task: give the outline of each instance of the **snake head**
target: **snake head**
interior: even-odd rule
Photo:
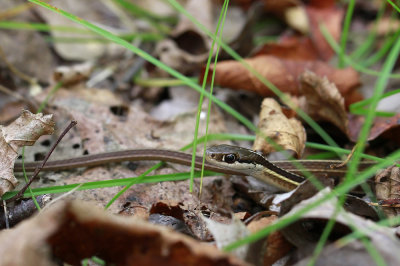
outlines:
[[[252,168],[258,164],[262,164],[265,159],[259,154],[251,150],[244,148],[224,144],[210,147],[206,150],[206,158],[210,163],[227,168],[238,170],[243,170],[247,169]]]

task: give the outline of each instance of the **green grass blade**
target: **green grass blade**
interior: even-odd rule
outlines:
[[[366,67],[369,67],[376,63],[386,55],[393,45],[393,44],[395,41],[400,35],[400,29],[396,31],[396,33],[392,36],[393,35],[387,36],[387,37],[382,46],[374,55],[372,55],[363,62],[362,65]]]
[[[387,0],[388,3],[399,13],[400,13],[400,8],[390,0]]]
[[[136,184],[141,183],[156,183],[160,182],[173,181],[188,180],[190,177],[190,172],[186,172],[182,173],[179,173],[163,175],[158,175],[148,176],[140,180],[136,177],[119,179],[104,180],[92,182],[65,185],[40,188],[33,188],[32,191],[33,196],[37,196],[45,194],[51,194],[66,193],[79,186],[78,190],[84,190],[102,188],[121,186],[126,186],[132,183]],[[18,193],[18,191],[10,191],[12,192],[7,192],[3,195],[2,199],[6,200],[12,197]],[[205,171],[203,176],[219,176],[223,174],[210,171]],[[195,178],[200,178],[200,172],[195,172]],[[30,197],[30,192],[24,194],[24,197]]]
[[[218,35],[218,39],[220,42],[223,30],[227,12],[229,4],[229,0],[225,0],[222,8],[220,14],[215,35],[219,34]],[[211,109],[211,101],[209,101],[208,104],[206,122],[206,128],[204,138],[203,154],[201,172],[203,175],[204,171],[205,157],[206,150],[209,125]],[[206,66],[205,74],[203,78],[203,82],[202,87],[205,89],[207,82],[208,73],[214,49],[215,44],[216,40],[213,40],[208,59]],[[216,64],[217,64],[220,47],[221,46],[217,45],[214,61],[214,65],[210,87],[210,94],[213,95],[213,89],[215,74]],[[193,141],[192,168],[192,172],[193,174],[196,153],[195,153],[197,145],[197,140],[198,134],[196,129],[196,134]],[[197,117],[196,120],[196,125],[197,127],[200,120],[201,111],[203,102],[202,94],[199,101]],[[203,178],[201,178],[200,185],[199,196],[202,192]],[[193,179],[191,176],[191,183],[193,183]]]
[[[350,0],[348,6],[347,11],[345,17],[344,24],[341,37],[340,44],[341,49],[340,50],[338,63],[338,67],[340,68],[344,68],[345,64],[344,57],[346,53],[346,47],[347,39],[351,22],[352,17],[355,5],[355,0]]]

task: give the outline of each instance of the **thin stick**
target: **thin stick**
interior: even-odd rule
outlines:
[[[59,143],[72,127],[73,127],[78,123],[75,121],[71,121],[67,128],[64,130],[57,140],[53,145],[50,150],[47,154],[41,165],[36,168],[31,178],[27,184],[14,196],[6,201],[7,203],[18,199],[22,197],[22,196],[26,190],[31,184],[35,178],[36,178],[47,162],[47,161],[56,147]]]
[[[6,201],[3,200],[4,214],[5,224],[5,228],[9,229],[9,223],[8,214],[7,210]]]
[[[356,144],[351,151],[351,152],[342,163],[338,164],[334,164],[330,166],[331,169],[340,168],[345,166],[350,160],[352,158],[357,146]]]

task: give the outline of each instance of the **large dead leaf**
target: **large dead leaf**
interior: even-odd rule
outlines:
[[[267,98],[263,100],[261,108],[258,127],[261,133],[262,134],[257,134],[253,147],[254,150],[260,151],[265,154],[268,154],[276,150],[276,145],[273,145],[265,140],[265,137],[267,137],[284,150],[293,150],[299,158],[304,150],[306,138],[305,131],[300,121],[295,118],[288,118],[284,115],[280,106],[273,98]]]
[[[330,81],[334,83],[339,90],[341,94],[346,100],[348,95],[352,96],[351,101],[345,104],[349,104],[362,98],[360,95],[354,97],[355,90],[360,84],[358,73],[351,68],[341,69],[336,69],[323,62],[317,61],[301,61],[285,60],[272,56],[259,56],[244,60],[253,68],[265,78],[271,82],[282,91],[295,95],[301,94],[298,78],[305,70],[309,70],[320,76],[326,76]],[[263,96],[274,96],[274,94],[269,88],[259,81],[255,75],[248,71],[242,63],[235,61],[224,61],[217,64],[215,71],[215,82],[221,86],[239,90],[246,90],[258,93]],[[210,67],[210,72],[208,76],[210,77],[214,67]]]
[[[111,215],[86,203],[76,201],[59,204],[10,230],[0,232],[0,265],[58,265],[51,259],[55,257],[68,264],[79,265],[84,258],[96,256],[111,264],[124,265],[240,265],[247,265],[231,255],[221,252],[211,245],[198,242],[182,234],[176,233],[164,227],[156,226],[139,219]]]
[[[342,97],[334,84],[329,82],[329,80],[325,77],[322,78],[309,71],[304,72],[300,78],[302,93],[304,97],[300,103],[300,108],[314,119],[328,121],[332,123],[347,135],[348,119],[343,97]]]
[[[25,146],[32,146],[40,136],[45,135],[52,134],[54,130],[54,123],[52,119],[52,115],[44,115],[40,113],[35,115],[26,110],[22,112],[21,116],[12,123],[6,127],[0,126],[0,197],[6,192],[14,189],[18,182],[13,173],[14,163],[18,156],[18,148]]]

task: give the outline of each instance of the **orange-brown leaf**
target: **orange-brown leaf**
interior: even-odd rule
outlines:
[[[360,82],[358,73],[351,68],[341,69],[336,69],[325,63],[320,61],[301,61],[285,60],[272,56],[258,56],[253,58],[244,60],[265,78],[271,82],[283,92],[289,93],[293,95],[300,95],[300,84],[298,78],[305,70],[309,70],[322,77],[325,76],[336,85],[346,102],[346,106],[354,101],[353,97],[351,102],[345,97],[349,94],[353,94],[355,89],[359,86]],[[274,96],[274,93],[251,73],[242,63],[235,61],[224,61],[217,64],[216,69],[215,82],[221,86],[227,87],[238,90],[245,90],[257,93],[264,97],[269,96]],[[212,68],[211,66],[209,77],[211,77]],[[363,97],[359,96],[357,100],[359,100]]]

